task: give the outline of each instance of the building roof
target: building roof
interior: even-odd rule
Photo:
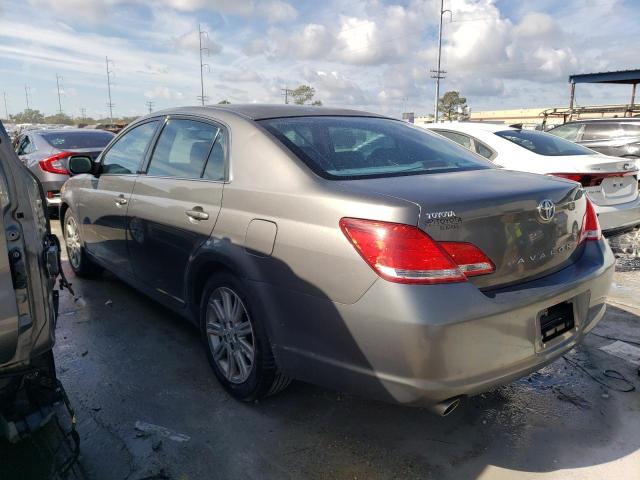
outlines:
[[[606,72],[594,73],[578,74],[569,76],[569,83],[598,83],[621,84],[636,84],[640,83],[640,69],[634,70],[626,70]]]

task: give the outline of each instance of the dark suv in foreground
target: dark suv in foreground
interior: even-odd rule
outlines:
[[[569,122],[551,129],[547,132],[580,144],[606,155],[633,158],[640,158],[640,118],[613,118],[611,119],[583,120]]]

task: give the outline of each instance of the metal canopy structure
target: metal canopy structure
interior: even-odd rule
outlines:
[[[626,70],[609,72],[578,74],[569,76],[570,90],[569,121],[571,120],[574,112],[575,88],[576,84],[581,83],[594,83],[617,84],[628,84],[632,85],[631,100],[629,105],[625,112],[625,116],[632,116],[635,109],[635,99],[637,84],[640,83],[640,69],[634,70]]]

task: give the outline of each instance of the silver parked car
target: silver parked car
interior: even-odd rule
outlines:
[[[16,151],[20,158],[42,184],[46,200],[50,213],[57,214],[60,202],[60,189],[68,177],[67,163],[70,156],[78,153],[95,159],[105,146],[110,142],[114,135],[110,132],[94,130],[66,128],[64,129],[34,130],[25,132],[16,139]]]
[[[577,143],[606,155],[636,159],[640,158],[640,118],[612,118],[608,119],[581,120],[571,121],[547,131],[552,134]]]
[[[613,272],[614,257],[601,235],[594,209],[577,183],[528,173],[501,171],[484,159],[439,136],[396,120],[358,111],[295,106],[235,105],[226,107],[192,107],[157,112],[131,123],[95,161],[77,156],[70,160],[73,177],[63,186],[61,214],[71,266],[78,275],[93,275],[103,267],[199,325],[213,371],[221,382],[238,399],[252,400],[283,389],[291,377],[402,404],[431,405],[443,414],[452,410],[463,396],[485,391],[540,368],[577,344],[602,317]]]

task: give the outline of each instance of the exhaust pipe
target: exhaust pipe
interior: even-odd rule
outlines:
[[[429,407],[431,411],[440,416],[446,416],[453,412],[459,405],[462,397],[453,397],[433,405]]]

